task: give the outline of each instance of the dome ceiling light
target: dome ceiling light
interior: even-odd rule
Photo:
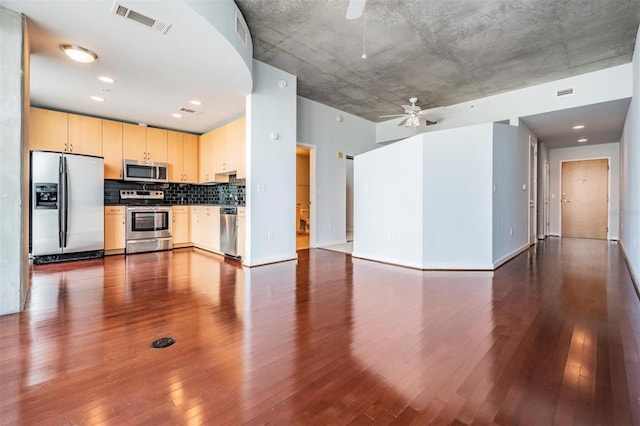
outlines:
[[[80,46],[67,44],[64,44],[60,46],[63,51],[72,59],[78,62],[84,63],[88,63],[92,62],[97,59],[97,55],[93,52]]]

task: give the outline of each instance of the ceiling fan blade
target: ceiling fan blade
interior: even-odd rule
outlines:
[[[407,118],[403,120],[399,123],[398,124],[397,126],[404,126],[411,117],[407,117]]]
[[[363,14],[366,0],[350,0],[346,14],[346,19],[354,20],[360,18]]]
[[[405,114],[396,114],[394,115],[386,115],[380,116],[380,118],[384,118],[397,117],[404,117],[407,115]]]

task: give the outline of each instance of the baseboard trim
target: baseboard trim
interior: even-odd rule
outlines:
[[[640,301],[640,286],[638,278],[635,274],[635,272],[629,260],[628,255],[625,249],[624,244],[620,241],[618,241],[618,245],[622,254],[624,261],[628,271],[637,296]]]
[[[527,243],[509,254],[505,256],[493,263],[495,269],[499,268],[501,266],[529,249],[532,246]]]

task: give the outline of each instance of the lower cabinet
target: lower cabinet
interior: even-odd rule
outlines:
[[[120,254],[124,253],[126,244],[126,210],[125,206],[104,206],[104,235],[105,255]]]
[[[243,260],[245,257],[246,223],[246,207],[238,207],[237,228],[237,244],[238,254]]]
[[[209,251],[220,253],[220,206],[191,206],[191,211],[190,215],[191,223],[191,242],[197,247]]]
[[[190,223],[189,206],[172,206],[172,239],[173,247],[175,248],[191,246]]]

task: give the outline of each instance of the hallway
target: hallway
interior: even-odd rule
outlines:
[[[420,271],[356,259],[342,253],[316,249],[298,251],[299,260],[243,270],[237,263],[193,248],[32,267],[32,288],[27,312],[0,317],[0,413],[3,424],[377,424],[571,424],[640,425],[640,304],[617,244],[599,240],[551,238],[530,249],[495,271]],[[150,349],[150,342],[165,336],[175,337],[177,343],[165,349]]]

